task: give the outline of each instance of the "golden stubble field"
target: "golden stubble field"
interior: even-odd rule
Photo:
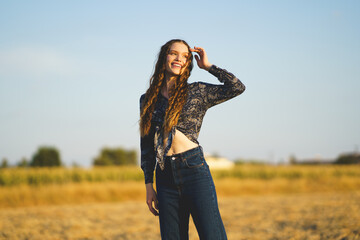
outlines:
[[[229,239],[311,239],[360,239],[360,191],[350,193],[326,193],[322,194],[310,193],[287,195],[281,195],[229,197],[219,199],[219,205]],[[158,219],[149,213],[144,202],[132,201],[131,202],[86,204],[80,205],[50,206],[33,207],[10,209],[1,209],[0,214],[0,239],[105,239],[138,239],[151,240],[160,239]],[[190,224],[190,239],[198,239],[194,225]]]
[[[302,175],[286,174],[272,174],[280,169],[266,167],[265,171],[276,177],[262,174],[251,177],[234,177],[227,173],[214,173],[215,181],[219,197],[219,206],[228,235],[228,239],[305,239],[336,239],[343,240],[360,239],[360,181],[359,166],[354,167],[325,169],[317,167],[311,168],[295,168],[290,171],[307,173]],[[0,239],[107,239],[111,240],[120,239],[160,239],[158,218],[150,214],[145,203],[145,193],[142,181],[129,181],[113,182],[106,181],[93,183],[87,182],[30,186],[24,185],[0,187]],[[198,239],[195,227],[191,222],[189,231],[190,239]],[[253,173],[263,167],[251,167],[249,171]],[[11,206],[10,202],[12,198],[16,198],[15,204]],[[21,201],[21,196],[30,199]],[[121,194],[129,195],[118,198]]]

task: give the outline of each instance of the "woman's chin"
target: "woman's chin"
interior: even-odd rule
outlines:
[[[168,72],[170,76],[179,76],[180,75],[180,71],[175,72],[173,71],[169,72]]]

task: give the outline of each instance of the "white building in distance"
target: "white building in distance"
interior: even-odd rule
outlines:
[[[226,158],[222,157],[215,157],[208,154],[205,154],[205,159],[207,163],[208,164],[210,169],[229,169],[234,167],[235,165],[235,163],[231,161]]]

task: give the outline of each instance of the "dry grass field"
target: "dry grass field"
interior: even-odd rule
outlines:
[[[219,199],[219,206],[228,235],[230,240],[245,239],[301,239],[305,240],[317,239],[360,240],[360,166],[352,166],[241,166],[229,171],[213,171]],[[158,218],[150,214],[145,203],[144,185],[135,169],[121,169],[93,170],[76,172],[76,179],[85,179],[73,181],[70,173],[66,170],[36,170],[46,182],[39,180],[34,184],[26,180],[38,176],[31,172],[0,172],[0,177],[8,183],[0,185],[0,239],[79,239],[107,239],[111,240],[120,239],[160,239],[158,222]],[[190,239],[198,239],[194,225],[190,224]],[[20,179],[16,185],[12,179]],[[132,171],[130,175],[124,174]]]
[[[360,192],[352,192],[350,193],[327,193],[323,194],[307,193],[289,195],[249,196],[220,198],[219,205],[229,239],[281,239],[285,240],[292,239],[301,239],[305,240],[318,239],[360,239]],[[80,205],[46,206],[10,209],[1,209],[0,214],[0,239],[98,239],[132,239],[145,240],[160,239],[158,224],[158,218],[150,215],[144,202],[132,201],[131,202],[86,204]],[[190,239],[198,239],[194,225],[190,224]]]

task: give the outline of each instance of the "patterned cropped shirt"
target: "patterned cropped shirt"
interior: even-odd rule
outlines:
[[[208,71],[224,84],[215,85],[203,82],[196,82],[188,84],[188,94],[187,99],[180,114],[177,125],[173,127],[169,134],[166,146],[164,146],[163,141],[164,137],[162,127],[169,100],[160,93],[152,116],[150,133],[140,139],[141,157],[141,167],[144,173],[145,179],[145,183],[152,183],[155,165],[155,163],[159,164],[160,168],[164,170],[164,159],[171,146],[173,137],[176,129],[180,131],[189,139],[198,145],[199,143],[197,139],[201,128],[202,122],[206,112],[210,107],[214,106],[241,94],[245,89],[244,84],[231,73],[214,65]],[[140,98],[140,112],[145,98],[144,93]]]

